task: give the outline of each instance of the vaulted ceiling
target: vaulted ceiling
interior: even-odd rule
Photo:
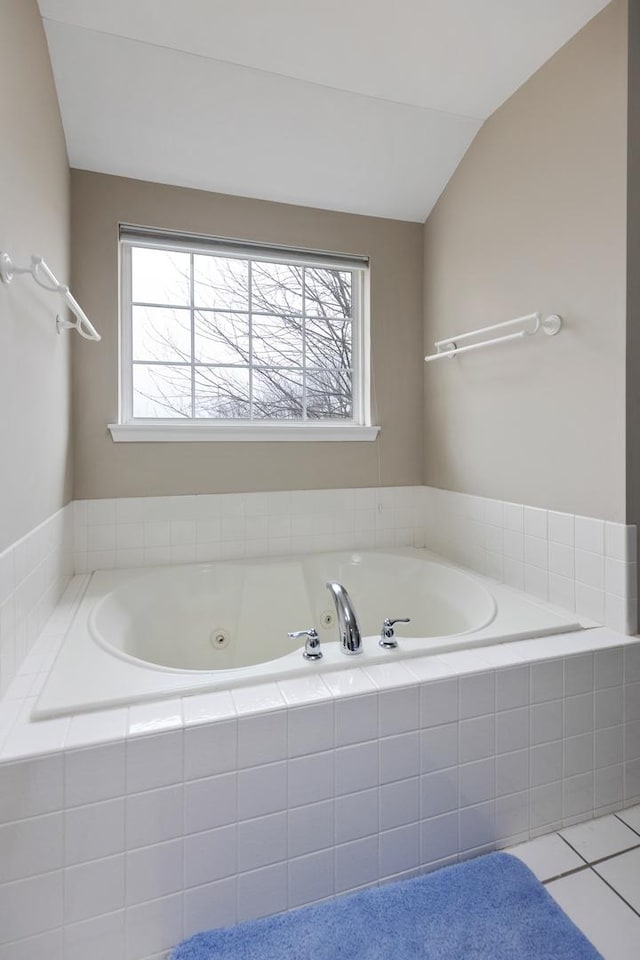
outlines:
[[[40,0],[72,167],[246,196],[420,222],[425,219],[485,119],[608,2],[602,0],[179,0]]]

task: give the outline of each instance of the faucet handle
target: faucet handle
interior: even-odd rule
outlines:
[[[394,618],[396,619],[385,618],[383,624],[379,641],[379,645],[386,649],[392,649],[397,647],[398,645],[393,628],[396,623],[409,623],[411,618]]]
[[[306,637],[305,646],[302,656],[308,660],[315,661],[322,658],[323,654],[320,648],[320,641],[318,631],[314,628],[291,632],[287,633],[290,639],[297,639],[302,637]]]

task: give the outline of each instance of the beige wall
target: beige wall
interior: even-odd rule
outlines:
[[[72,254],[74,291],[104,338],[98,345],[75,339],[74,358],[75,497],[84,498],[284,489],[419,484],[422,480],[422,225],[324,211],[184,189],[73,170],[72,175]],[[117,417],[118,321],[117,233],[119,222],[365,255],[371,257],[372,361],[378,420],[382,428],[377,442],[303,443],[113,443],[106,425]]]
[[[628,167],[628,252],[627,275],[627,522],[640,525],[640,288],[640,0],[629,0]]]
[[[8,287],[0,282],[0,484],[0,551],[64,504],[71,495],[69,436],[69,335],[58,337],[55,329],[56,299],[38,289],[29,277],[19,277]],[[43,28],[35,0],[0,0],[0,89],[2,93],[0,145],[0,248],[24,264],[32,253],[43,255],[62,279],[68,275],[68,168],[66,150]]]
[[[625,445],[627,4],[614,0],[486,122],[427,222],[425,230],[425,340],[428,347],[439,338],[534,311],[563,314],[566,326],[556,339],[537,338],[425,366],[425,479],[429,485],[616,520],[625,518]]]

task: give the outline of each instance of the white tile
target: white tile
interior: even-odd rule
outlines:
[[[126,856],[126,899],[128,906],[165,896],[180,891],[183,885],[182,870],[182,840],[172,840],[128,852]]]
[[[372,681],[378,690],[386,690],[395,687],[405,687],[411,684],[414,680],[414,678],[405,665],[400,662],[391,662],[382,664],[376,664],[364,668],[365,673]]]
[[[418,685],[397,690],[384,691],[379,694],[379,735],[383,737],[404,732],[415,730],[420,726],[419,715],[420,709]]]
[[[557,699],[563,697],[563,660],[553,660],[536,664],[532,664],[530,669],[531,685],[531,703],[537,703]]]
[[[597,769],[594,775],[594,808],[597,810],[601,809],[605,812],[616,808],[622,803],[624,796],[624,764],[619,764]]]
[[[531,727],[531,743],[536,744],[562,738],[563,726],[563,701],[557,700],[532,705],[530,709]],[[575,733],[584,732],[583,730],[576,730]]]
[[[510,503],[503,503],[503,523],[506,530],[510,530],[522,533],[524,530],[524,508],[522,505]]]
[[[61,926],[63,917],[63,904],[62,871],[56,871],[17,882],[8,884],[3,887],[0,899],[0,944],[32,936]]]
[[[496,705],[498,712],[528,705],[529,701],[529,666],[515,666],[496,671]]]
[[[93,960],[112,960],[113,957],[124,956],[125,950],[125,940],[124,911],[120,910],[113,913],[100,916],[74,924],[67,924],[64,929],[64,960],[85,960],[89,957]]]
[[[525,564],[525,591],[530,594],[544,600],[548,600],[548,592],[549,576],[547,570],[529,564]]]
[[[237,817],[237,780],[235,772],[206,779],[193,781],[184,784],[184,834],[195,833],[234,822]],[[260,798],[256,798],[256,807],[258,806]],[[248,797],[247,804],[251,803]]]
[[[184,936],[188,937],[207,929],[235,925],[237,918],[237,882],[235,877],[222,880],[185,891],[184,898]]]
[[[578,656],[566,657],[564,663],[564,691],[565,695],[576,695],[589,692],[593,689],[594,677],[594,662],[592,654],[584,654]]]
[[[238,921],[250,920],[262,916],[284,911],[288,902],[287,865],[283,863],[242,874],[238,879]]]
[[[452,669],[443,659],[433,655],[428,656],[408,659],[405,665],[410,672],[419,682],[423,683],[452,675]]]
[[[459,761],[463,763],[487,757],[493,755],[495,751],[495,715],[460,721],[459,726]]]
[[[459,810],[459,840],[461,852],[470,850],[488,845],[493,845],[495,838],[495,801],[490,801]]]
[[[335,698],[348,697],[372,692],[376,690],[375,685],[363,670],[359,668],[328,672],[323,679]]]
[[[640,838],[615,816],[611,815],[565,829],[560,833],[582,857],[590,863],[623,851],[640,844]]]
[[[575,552],[575,577],[577,582],[593,588],[597,590],[604,590],[605,584],[605,569],[604,558],[602,554],[596,554],[576,549]]]
[[[635,642],[624,647],[624,678],[626,683],[636,682],[640,681],[640,643]]]
[[[623,682],[623,648],[616,649],[596,651],[595,658],[595,684],[596,690],[617,686]]]
[[[341,843],[361,838],[366,836],[377,835],[379,830],[379,790],[375,788],[339,797],[336,801],[335,832],[335,843]]]
[[[335,887],[337,893],[352,889],[375,881],[378,876],[378,837],[369,837],[336,847],[335,855],[336,882]]]
[[[624,742],[623,725],[617,725],[601,729],[596,729],[594,747],[594,763],[596,769],[608,767],[623,761]],[[640,757],[640,739],[633,758]]]
[[[379,877],[390,877],[417,868],[420,862],[420,831],[418,822],[380,833],[379,858]]]
[[[61,812],[6,824],[0,827],[0,884],[38,874],[42,874],[60,868],[63,863],[63,820]]]
[[[549,541],[556,544],[560,544],[572,547],[574,544],[574,516],[571,514],[549,511],[548,516],[548,529]]]
[[[287,773],[288,785],[288,802],[289,808],[331,798],[334,794],[334,751],[328,751],[289,760]]]
[[[632,908],[636,911],[640,910],[640,886],[637,881],[640,874],[640,848],[613,858],[597,865],[594,869]]]
[[[584,551],[604,555],[605,533],[605,525],[604,521],[585,517],[575,516],[575,544],[576,550]]]
[[[65,863],[69,865],[121,853],[125,846],[125,804],[122,798],[68,809],[65,813]]]
[[[296,857],[332,846],[334,841],[334,805],[333,800],[328,800],[293,809],[288,812],[288,857]],[[370,791],[373,795],[377,791]]]
[[[451,723],[421,730],[420,741],[421,773],[429,773],[439,769],[455,766],[458,761],[458,723]]]
[[[257,713],[262,713],[272,710],[283,710],[286,704],[281,692],[276,683],[266,683],[258,685],[240,688],[232,690],[231,693],[238,715]]]
[[[531,831],[542,827],[547,828],[551,825],[560,823],[562,819],[563,805],[562,785],[559,781],[530,789],[530,821]]]
[[[153,958],[157,954],[170,949],[182,939],[183,923],[182,895],[175,895],[169,897],[144,903],[128,909],[126,913],[126,941],[127,947],[126,960],[140,960],[140,958]]]
[[[575,818],[579,817],[582,819],[591,814],[594,808],[594,779],[593,772],[568,778],[563,781],[563,817],[564,823],[575,823]]]
[[[420,752],[419,735],[417,731],[412,733],[407,733],[383,739],[379,742],[380,756],[380,783],[387,783],[397,780],[407,779],[418,775],[420,771]]]
[[[585,584],[576,582],[576,610],[579,616],[585,617],[598,623],[603,623],[605,618],[605,595],[604,590],[599,590]]]
[[[61,809],[63,805],[63,756],[52,756],[12,763],[0,764],[0,822],[5,822],[46,813]]]
[[[496,756],[496,796],[502,796],[521,792],[527,790],[529,786],[529,750],[521,750]],[[527,803],[527,828],[528,826],[528,801]]]
[[[183,775],[183,740],[182,733],[172,732],[129,739],[127,743],[126,759],[127,765],[127,792],[138,792],[180,782]]]
[[[549,602],[554,605],[571,611],[575,611],[575,583],[573,579],[569,579],[550,572],[549,577]]]
[[[633,913],[615,893],[591,870],[585,870],[552,882],[546,888],[572,920],[576,923],[606,960],[636,960],[640,933],[640,917]]]
[[[462,720],[495,712],[495,671],[488,672],[460,678],[459,683],[459,715]]]
[[[308,706],[292,707],[287,711],[288,731],[288,757],[304,756],[312,749],[319,751],[332,749],[335,743],[334,730],[334,703],[316,703]]]
[[[341,697],[335,701],[336,745],[341,746],[374,739],[378,737],[378,696],[373,694],[356,697]]]
[[[525,536],[524,541],[524,554],[525,564],[547,570],[549,566],[549,552],[547,540],[536,537]]]
[[[633,563],[627,563],[609,558],[605,559],[605,583],[607,592],[622,597],[626,597],[635,598],[637,591],[637,564]]]
[[[460,807],[476,804],[489,800],[493,800],[495,796],[495,783],[496,779],[495,766],[495,757],[459,766],[459,799]]]
[[[67,750],[90,745],[122,740],[126,734],[128,719],[128,712],[126,708],[84,713],[72,717],[70,726],[65,741],[65,746]]]
[[[535,787],[561,780],[563,772],[563,745],[560,740],[531,747],[530,756],[530,766],[531,786]]]
[[[335,784],[336,796],[357,792],[378,785],[378,742],[374,741],[340,748],[335,751]]]
[[[421,727],[429,727],[458,720],[458,682],[456,678],[447,680],[436,681],[423,684],[420,689],[421,713]]]
[[[420,782],[421,800],[421,818],[426,819],[458,809],[458,768],[452,768],[421,776]]]
[[[171,730],[182,727],[182,701],[178,699],[157,701],[152,703],[142,703],[129,706],[128,736],[135,737]]]
[[[333,851],[323,851],[289,861],[289,885],[288,904],[289,908],[293,908],[332,896],[334,892],[334,856]]]
[[[237,872],[237,825],[233,825],[185,837],[184,842],[184,884],[186,888],[203,884],[231,876]]]
[[[67,806],[72,806],[90,803],[113,798],[123,795],[125,791],[125,743],[118,743],[105,746],[71,751],[65,754],[65,802]]]
[[[625,562],[636,562],[636,527],[631,525],[627,526],[623,524],[610,522],[605,522],[605,552],[607,557]]]
[[[611,726],[618,725],[623,722],[623,688],[620,686],[596,691],[594,696],[595,716],[595,723],[596,729],[602,729]]]
[[[640,833],[640,804],[620,811],[615,815],[633,830],[637,833]]]
[[[589,772],[594,769],[594,734],[590,732],[579,736],[564,738],[564,776],[569,777]]]
[[[577,696],[564,698],[564,737],[570,737],[586,733],[592,730],[594,725],[594,700],[592,694],[582,694]]]
[[[568,546],[556,543],[549,543],[548,563],[549,563],[549,572],[571,580],[575,577],[575,572],[574,551],[572,546]]]
[[[557,833],[546,836],[540,837],[512,848],[508,852],[524,862],[540,881],[544,882],[557,877],[584,866],[584,861]]]
[[[525,791],[507,796],[498,796],[495,802],[496,826],[496,842],[501,847],[510,844],[522,842],[529,837],[529,802],[528,792]]]
[[[546,539],[548,534],[547,523],[547,511],[542,509],[524,506],[524,531],[526,535]]]
[[[128,849],[162,842],[183,835],[183,785],[173,786],[128,796],[126,800],[126,841]]]
[[[287,754],[287,715],[285,711],[279,711],[257,716],[241,716],[238,720],[238,767],[243,768],[285,759]]]
[[[287,813],[277,813],[266,817],[261,817],[238,824],[238,871],[242,873],[247,870],[253,870],[287,859]]]
[[[109,913],[122,908],[125,901],[125,858],[123,854],[67,868],[64,875],[64,898],[65,922],[72,923],[105,913]]]
[[[186,727],[184,734],[184,780],[203,778],[235,770],[237,766],[237,724],[235,720],[225,721]]]
[[[333,696],[321,676],[305,676],[279,680],[278,686],[286,703],[289,707],[310,703],[316,701],[329,700]]]
[[[183,698],[182,708],[185,727],[193,725],[215,722],[235,718],[236,712],[231,695],[227,690],[209,693]]]
[[[268,814],[285,808],[287,791],[286,774],[286,763],[281,762],[239,771],[238,776],[238,819],[247,819]]]
[[[380,830],[387,830],[420,820],[420,786],[419,777],[410,779],[397,781],[384,785],[380,789]]]

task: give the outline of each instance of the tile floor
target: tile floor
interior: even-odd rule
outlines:
[[[562,908],[592,942],[606,960],[638,960],[640,956],[640,805],[613,815],[608,815],[514,847],[509,852],[523,860],[543,883]]]

